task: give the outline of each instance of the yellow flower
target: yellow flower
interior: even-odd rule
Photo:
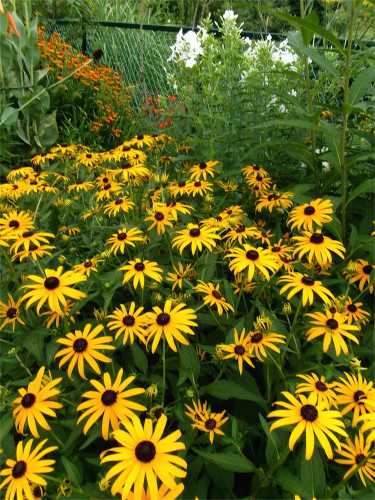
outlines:
[[[152,262],[148,260],[141,261],[141,259],[137,258],[134,260],[129,261],[125,266],[119,268],[119,271],[122,270],[127,272],[124,274],[123,283],[126,283],[133,279],[133,287],[136,289],[140,283],[140,285],[143,290],[144,286],[144,277],[147,276],[158,282],[162,282],[162,276],[163,270],[159,268],[157,262]]]
[[[238,361],[239,372],[242,376],[243,366],[243,362],[245,362],[255,369],[255,367],[251,360],[250,342],[250,338],[249,334],[245,334],[245,329],[244,327],[239,336],[235,328],[234,335],[234,342],[228,345],[222,344],[216,346],[224,352],[229,352],[221,359],[228,359],[233,358]]]
[[[296,241],[293,255],[298,254],[298,258],[301,259],[303,255],[307,254],[308,261],[311,263],[316,262],[322,266],[324,266],[328,263],[332,263],[332,257],[331,252],[335,253],[344,259],[345,248],[341,242],[332,239],[326,236],[322,236],[321,231],[317,231],[313,233],[304,231],[303,236],[294,236],[292,240]]]
[[[200,227],[195,224],[189,224],[187,228],[176,232],[180,236],[175,237],[172,241],[172,247],[177,246],[181,254],[187,246],[191,245],[191,249],[193,256],[197,249],[201,252],[204,246],[211,252],[213,247],[217,246],[216,245],[215,239],[219,240],[220,236],[216,234],[217,230],[216,228],[209,228],[204,226]]]
[[[216,287],[210,282],[206,283],[200,280],[199,280],[197,286],[193,287],[194,290],[204,293],[205,295],[203,300],[205,305],[213,306],[215,305],[217,307],[219,315],[222,315],[224,311],[226,312],[229,310],[234,311],[233,306],[227,302],[225,298],[221,294],[219,290],[219,284],[216,285]]]
[[[365,476],[372,482],[375,482],[375,461],[373,447],[373,443],[368,439],[364,442],[364,437],[361,431],[355,438],[353,443],[349,438],[345,438],[347,443],[341,443],[341,449],[335,451],[344,458],[334,459],[337,463],[351,466],[349,470],[344,474],[344,479],[348,476],[359,466],[357,470],[363,484],[367,487]],[[367,461],[362,465],[360,465],[362,461],[367,458]]]

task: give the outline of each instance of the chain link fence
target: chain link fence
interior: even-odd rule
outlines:
[[[144,104],[140,57],[140,24],[110,22],[88,21],[82,19],[77,21],[69,20],[54,20],[44,21],[46,28],[46,33],[50,34],[55,30],[68,43],[75,49],[90,57],[98,48],[104,52],[99,64],[107,65],[117,71],[122,75],[125,85],[133,87],[132,94],[133,104],[138,106]],[[143,53],[146,89],[147,95],[161,95],[166,96],[175,94],[175,91],[168,82],[167,73],[176,73],[177,69],[174,61],[168,61],[171,54],[171,46],[176,42],[176,36],[180,29],[186,32],[192,28],[176,26],[143,25]],[[264,38],[267,34],[255,32],[243,32],[242,35],[254,39]],[[283,39],[284,35],[275,32],[272,36],[274,40]],[[214,28],[212,32],[218,32]]]

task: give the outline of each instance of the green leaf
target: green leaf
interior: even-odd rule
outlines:
[[[250,465],[244,458],[237,454],[228,452],[224,453],[210,453],[201,451],[195,448],[192,448],[195,453],[206,460],[208,462],[213,463],[217,465],[226,470],[233,471],[239,473],[249,473],[253,471]]]
[[[35,330],[29,332],[24,336],[22,344],[25,349],[26,349],[40,362],[42,361],[43,353],[43,344],[44,338],[41,331],[33,331]]]
[[[373,179],[368,179],[364,181],[352,191],[346,202],[346,207],[357,197],[363,194],[375,193],[375,178],[371,178]]]
[[[57,344],[53,338],[46,346],[46,361],[48,366],[53,362],[55,354],[56,354],[60,347],[60,344]]]
[[[194,348],[191,344],[187,345],[180,344],[179,349],[179,354],[182,368],[187,371],[189,375],[193,380],[196,384],[200,373],[200,365],[198,357],[196,352]]]
[[[55,143],[57,139],[58,135],[58,131],[56,121],[56,110],[51,113],[47,115],[40,119],[38,127],[38,135],[40,142],[43,146],[49,146]]]
[[[310,130],[330,136],[340,138],[340,134],[335,128],[329,130],[312,122],[308,120],[298,119],[286,119],[284,120],[280,120],[268,121],[257,125],[253,125],[248,128],[252,130],[261,129],[276,126],[285,127],[292,127],[306,129]],[[265,142],[266,146],[269,146],[269,142]],[[285,142],[287,145],[288,143],[286,140]]]
[[[332,221],[329,222],[325,224],[325,227],[336,239],[341,240],[342,232],[342,226],[341,222],[338,217],[334,214],[332,214]]]
[[[248,389],[239,385],[235,381],[225,380],[219,380],[210,386],[209,386],[206,392],[212,396],[221,399],[225,400],[234,398],[249,401],[253,401],[264,407],[266,403],[260,394],[254,393]]]
[[[11,125],[17,122],[19,111],[19,110],[10,106],[6,108],[5,109],[2,114],[0,120],[0,125],[5,125],[3,124]]]
[[[325,480],[325,473],[322,461],[318,450],[315,451],[312,457],[309,461],[305,460],[302,456],[301,465],[301,475],[300,473],[301,480],[304,486],[309,489],[310,494],[310,498],[316,497],[320,497],[324,492]]]
[[[145,376],[147,376],[148,368],[148,362],[147,357],[142,349],[138,344],[134,343],[130,345],[130,346],[135,366],[141,371],[142,371]]]
[[[14,422],[13,416],[11,411],[6,411],[8,412],[2,412],[2,417],[0,421],[0,442],[2,443],[5,437],[15,425]]]
[[[211,478],[216,486],[220,488],[222,496],[223,498],[225,492],[229,492],[232,490],[234,481],[234,475],[233,471],[228,471],[224,473],[223,468],[216,464],[211,462],[206,462],[205,467],[208,474]]]
[[[80,487],[82,478],[76,466],[64,456],[61,456],[61,459],[68,478],[69,478],[74,486],[79,487]]]
[[[293,494],[298,494],[301,498],[306,499],[310,499],[312,497],[309,491],[301,481],[286,468],[280,468],[277,472],[274,478],[277,484],[281,486],[283,490],[287,491]]]
[[[370,67],[360,72],[353,82],[349,89],[348,96],[348,104],[354,105],[354,104],[358,103],[361,99],[366,93],[371,84],[375,79],[375,74],[374,67]]]

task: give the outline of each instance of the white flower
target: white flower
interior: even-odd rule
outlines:
[[[193,31],[189,31],[186,33],[184,35],[182,29],[178,32],[175,45],[171,46],[172,53],[168,60],[168,61],[172,60],[184,62],[185,66],[190,68],[194,66],[196,62],[198,55],[203,55],[203,49],[201,43],[201,35]],[[206,34],[204,32],[203,36]]]
[[[228,20],[236,20],[238,16],[239,15],[234,14],[233,10],[226,10],[223,15],[222,18]]]

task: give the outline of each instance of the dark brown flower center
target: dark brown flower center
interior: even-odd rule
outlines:
[[[136,446],[135,450],[135,454],[137,459],[142,462],[147,463],[151,462],[154,458],[156,454],[156,449],[154,444],[150,441],[142,441]]]
[[[237,234],[244,232],[245,232],[246,229],[245,226],[241,226],[236,229],[236,233],[239,233]]]
[[[78,353],[82,353],[83,352],[87,349],[88,343],[86,339],[84,338],[79,338],[75,340],[73,344],[73,350]]]
[[[52,290],[56,289],[59,285],[60,284],[60,280],[56,277],[54,277],[53,276],[45,279],[44,283],[44,287],[48,289],[48,290]]]
[[[170,321],[170,316],[168,313],[162,312],[164,313],[161,313],[157,316],[156,321],[158,325],[163,326],[167,325]]]
[[[12,228],[18,228],[20,224],[19,223],[17,220],[13,220],[9,222],[9,227]]]
[[[367,457],[363,454],[359,454],[357,455],[356,455],[355,459],[356,465],[358,465]]]
[[[164,218],[164,214],[161,212],[157,211],[154,216],[157,221],[162,221]]]
[[[77,180],[76,185],[80,185],[83,184],[83,181],[78,181]]]
[[[91,159],[92,157],[92,155],[90,154],[86,154],[86,158]]]
[[[245,349],[243,345],[236,345],[234,348],[235,355],[236,354],[238,355],[241,356],[245,353]]]
[[[12,473],[13,478],[17,479],[25,475],[27,469],[27,465],[25,461],[21,460],[20,460],[13,466]]]
[[[121,169],[127,169],[131,168],[131,164],[129,163],[124,163],[121,165]]]
[[[116,402],[117,398],[117,393],[114,391],[110,389],[108,390],[107,390],[102,394],[101,399],[102,403],[106,406],[110,406],[114,404]]]
[[[17,313],[17,309],[13,307],[12,307],[7,310],[6,315],[9,319],[12,319],[16,317]]]
[[[103,184],[105,184],[109,182],[109,179],[106,177],[105,176],[102,180]]]
[[[363,391],[359,390],[355,392],[353,397],[355,402],[362,404],[361,399],[365,399],[366,398],[366,394]]]
[[[34,235],[35,233],[32,231],[27,231],[23,233],[22,236],[24,238],[28,238]]]
[[[122,241],[126,239],[127,237],[127,233],[125,232],[121,233],[120,232],[117,236],[117,239],[120,241]]]
[[[84,267],[86,268],[89,268],[93,266],[93,265],[92,261],[88,261],[84,263]]]
[[[111,188],[111,184],[109,183],[107,184],[105,184],[103,189],[105,190],[109,190]]]
[[[178,183],[178,186],[181,187],[185,187],[186,186],[186,182],[184,181],[182,181]]]
[[[357,307],[356,305],[351,303],[352,304],[348,304],[347,306],[347,310],[352,313],[356,312],[357,311]]]
[[[199,181],[197,181],[194,183],[194,187],[201,187],[201,182]]]
[[[123,203],[123,200],[122,199],[118,199],[115,201],[115,205],[119,205]]]
[[[332,330],[334,330],[338,328],[338,323],[335,319],[331,318],[326,321],[326,325]]]
[[[373,267],[371,265],[367,265],[362,268],[363,273],[370,275],[372,271]]]
[[[258,332],[254,334],[251,338],[251,342],[253,343],[257,343],[261,342],[262,338],[263,338],[263,334],[260,332]]]
[[[333,307],[329,308],[329,312],[333,314],[335,314],[337,312],[336,308],[332,306]]]
[[[260,167],[256,165],[253,165],[253,170],[256,171],[260,170]]]
[[[199,237],[201,233],[199,228],[194,228],[189,231],[189,235],[192,237]]]
[[[135,324],[135,320],[134,316],[128,315],[123,317],[122,321],[125,326],[133,326]]]
[[[306,420],[311,422],[315,421],[318,417],[318,411],[315,406],[308,404],[305,405],[300,408],[300,413],[302,417]]]
[[[315,280],[312,278],[305,276],[303,276],[301,280],[301,282],[305,285],[309,286],[313,286],[315,284]]]
[[[138,135],[137,138],[137,140],[142,141],[144,138],[144,136],[142,135]]]
[[[33,491],[33,496],[36,498],[42,498],[43,494],[43,491],[41,487],[40,486],[36,486]]]
[[[216,423],[215,419],[211,418],[205,422],[205,425],[206,429],[211,430],[215,429],[217,423]]]
[[[311,215],[315,213],[315,209],[314,207],[309,205],[310,206],[305,207],[304,212],[305,215]]]
[[[215,299],[220,300],[222,297],[220,293],[216,290],[213,290],[212,293],[212,295]]]
[[[263,179],[262,175],[258,174],[257,173],[256,180],[259,182],[263,180]]]
[[[328,387],[323,382],[319,381],[318,380],[315,384],[316,389],[319,391],[324,392],[328,390]]]
[[[277,246],[273,246],[275,247],[272,247],[271,251],[275,253],[280,252],[281,248]]]
[[[134,269],[139,272],[143,272],[145,268],[145,266],[143,262],[138,262],[134,265]]]
[[[199,165],[199,169],[203,170],[207,168],[207,164],[205,162],[201,162]]]
[[[30,253],[32,251],[33,251],[37,250],[39,247],[40,246],[34,245],[30,245],[29,248]]]
[[[159,407],[155,409],[154,414],[155,418],[158,419],[165,413],[163,408],[161,407]]]
[[[21,404],[24,408],[28,408],[32,407],[35,402],[36,398],[34,394],[30,393],[28,393],[22,398],[21,403]]]
[[[313,233],[310,238],[310,242],[314,244],[322,244],[324,242],[324,238],[322,234],[320,233]]]
[[[255,250],[250,250],[246,252],[246,258],[253,261],[257,260],[259,257],[259,253]]]
[[[176,206],[177,202],[175,201],[168,201],[164,204],[168,207],[172,207]]]

